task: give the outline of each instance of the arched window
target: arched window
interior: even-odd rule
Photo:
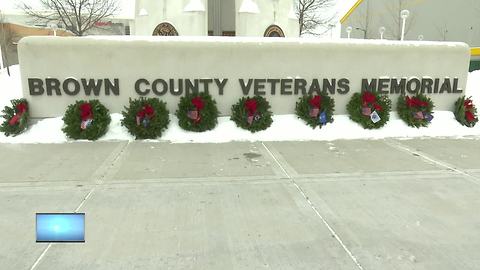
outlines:
[[[155,28],[153,32],[153,36],[178,36],[178,32],[177,31],[173,25],[167,22],[162,22],[164,23],[161,23]]]
[[[266,30],[264,34],[264,37],[285,37],[283,30],[278,26],[276,25],[270,25]]]

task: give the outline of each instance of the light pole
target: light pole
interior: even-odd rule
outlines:
[[[386,28],[382,26],[382,27],[379,28],[380,38],[382,40],[383,40],[384,34],[386,30]]]
[[[348,39],[350,39],[351,35],[351,33],[353,29],[351,26],[348,26],[346,29]]]
[[[54,23],[52,23],[51,25],[50,23],[50,28],[53,30],[54,36],[57,36],[56,33],[58,29],[58,25]]]
[[[401,37],[401,41],[405,40],[404,39],[405,32],[406,20],[410,14],[410,13],[407,9],[401,11],[400,15],[402,19],[402,28]]]
[[[331,24],[327,25],[329,26],[330,32],[330,39],[333,39],[333,28],[337,25]]]

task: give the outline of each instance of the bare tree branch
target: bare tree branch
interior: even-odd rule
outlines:
[[[22,2],[21,8],[24,12],[37,22],[41,22],[46,24],[51,23],[61,23],[74,34],[78,36],[83,36],[86,32],[94,27],[99,22],[114,15],[119,9],[119,5],[118,0],[39,0],[41,6],[43,10],[39,10],[32,8],[32,6]]]
[[[336,4],[336,0],[297,0],[296,5],[296,13],[299,23],[299,35],[302,36],[306,34],[315,35],[321,35],[328,31],[329,29],[328,25],[332,23],[336,16],[336,14],[333,10]]]

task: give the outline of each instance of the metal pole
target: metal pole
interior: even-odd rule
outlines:
[[[402,19],[402,26],[401,37],[401,41],[405,40],[404,39],[406,23],[406,20],[409,16],[410,12],[407,10],[402,10],[400,13],[400,15]]]
[[[1,44],[0,45],[0,73],[3,73],[4,66],[3,57],[3,52]]]

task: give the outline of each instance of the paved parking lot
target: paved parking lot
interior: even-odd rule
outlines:
[[[265,269],[350,269],[354,270],[417,269],[478,269],[480,241],[480,139],[357,140],[324,142],[242,142],[222,144],[179,144],[136,142],[108,142],[28,145],[0,144],[0,269]],[[86,214],[86,244],[35,244],[35,212],[81,212]]]

